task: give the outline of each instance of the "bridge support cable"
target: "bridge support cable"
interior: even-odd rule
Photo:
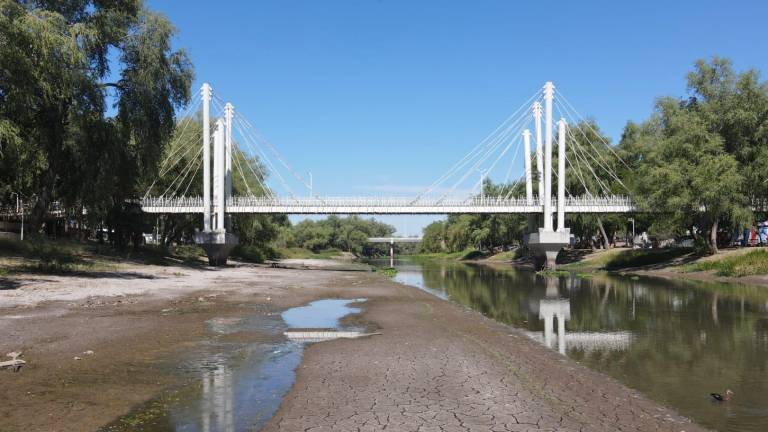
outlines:
[[[581,146],[578,139],[569,130],[569,137],[573,144],[572,147],[574,151],[573,153],[576,157],[581,159],[581,161],[591,173],[596,182],[604,194],[609,195],[611,189],[601,178],[594,169],[591,162],[588,159],[588,157],[595,161],[594,156]]]
[[[245,126],[252,134],[257,141],[268,147],[278,160],[291,174],[295,179],[303,185],[306,189],[311,190],[312,186],[300,173],[291,167],[288,163],[272,144],[270,141],[263,137],[247,119],[241,116],[241,119]]]
[[[310,190],[312,187],[309,182],[296,170],[292,167],[272,143],[262,135],[256,129],[247,118],[236,113],[244,129],[251,133],[254,144],[260,144],[268,149],[286,170],[304,187]]]
[[[252,133],[248,129],[245,119],[239,113],[235,113],[233,125],[234,125],[234,130],[237,130],[242,139],[241,143],[245,144],[248,151],[253,155],[257,155],[261,157],[267,165],[267,166],[290,196],[295,199],[296,196],[292,189],[285,180],[281,173],[276,168],[270,159],[258,144]],[[263,181],[266,181],[267,175],[257,165],[257,169],[263,174]],[[215,105],[221,105],[218,100],[214,100]]]
[[[174,194],[170,196],[175,196],[175,193],[186,178],[190,171],[191,171],[191,167],[195,165],[197,161],[203,150],[201,146],[194,156],[181,171],[172,181],[160,197],[165,197],[172,188],[174,189]]]
[[[489,172],[493,169],[502,156],[506,153],[514,142],[518,142],[518,151],[519,149],[519,138],[522,131],[530,120],[525,113],[518,118],[504,130],[495,136],[492,141],[488,143],[485,150],[466,160],[462,165],[462,167],[469,163],[474,162],[459,179],[451,187],[440,199],[444,199],[455,191],[458,186],[464,183],[469,176],[478,171],[482,164],[492,156],[504,143],[508,143],[499,157],[497,157],[491,167],[485,171]]]
[[[198,159],[197,163],[194,169],[193,168],[193,173],[186,187],[182,193],[178,196],[185,197],[186,197],[189,190],[192,184],[195,180],[195,178],[202,165],[202,159]]]
[[[233,155],[234,165],[239,174],[244,186],[246,189],[248,196],[253,197],[255,195],[251,189],[249,184],[245,177],[244,172],[239,161],[238,154],[238,149],[236,143],[233,146]]]
[[[170,161],[173,160],[177,153],[186,148],[186,145],[180,144],[182,138],[185,137],[185,133],[189,125],[192,121],[192,113],[195,113],[200,104],[199,98],[199,90],[193,94],[191,100],[196,101],[189,104],[180,118],[181,118],[184,123],[180,133],[165,147],[171,150],[170,152],[161,163],[158,169],[159,174],[148,188],[144,195],[145,198],[150,194],[159,179],[166,174],[168,170],[169,170],[179,162],[179,160],[170,165]]]
[[[275,197],[272,191],[265,182],[266,176],[257,160],[253,162],[248,160],[247,156],[237,144],[235,147],[235,154],[239,154],[243,161],[241,165],[239,158],[235,158],[236,163],[240,166],[241,172],[245,173],[242,167],[243,164],[247,166],[256,180],[259,186],[263,191],[266,196],[273,198]],[[254,165],[256,166],[256,170],[254,170]],[[257,170],[259,171],[258,173],[254,172]]]
[[[515,135],[508,131],[504,136],[500,138],[496,144],[477,160],[473,166],[469,168],[461,178],[453,184],[453,186],[446,193],[441,196],[440,201],[446,198],[455,191],[458,186],[464,183],[468,177],[475,173],[482,170],[483,174],[480,180],[480,185],[481,189],[484,178],[492,171],[496,164],[507,152],[512,145],[516,142]],[[506,142],[507,144],[497,157],[489,168],[485,170],[479,169],[482,165],[494,152],[498,148]],[[507,141],[509,137],[513,137],[511,140]],[[519,140],[517,148],[519,151]],[[472,188],[473,192],[476,186]]]
[[[275,167],[263,151],[252,139],[245,130],[240,117],[235,117],[235,128],[239,133],[243,139],[242,143],[245,143],[248,150],[255,155],[260,155],[270,170],[270,172],[274,174],[276,178],[285,190],[292,198],[297,199],[295,194],[282,175]]]
[[[564,102],[564,109],[572,111],[576,115],[576,119],[580,122],[586,124],[587,126],[598,138],[613,154],[626,168],[631,169],[622,158],[615,151],[612,145],[611,145],[603,139],[602,135],[598,133],[584,117],[579,113],[562,93],[559,93],[559,99]]]
[[[443,176],[445,178],[435,186],[439,186],[445,181],[457,174],[461,168],[466,168],[465,174],[459,178],[443,196],[446,197],[454,192],[458,186],[462,184],[469,176],[478,171],[479,167],[503,144],[511,138],[517,137],[519,131],[525,126],[526,117],[524,113],[518,117],[490,140],[486,144],[484,148],[474,152],[474,154],[465,156],[461,164],[455,166],[452,171]],[[468,168],[465,167],[471,163],[473,164]]]
[[[193,114],[200,105],[200,100],[198,100],[194,103],[190,104],[181,118],[182,118],[183,125],[179,133],[167,148],[172,149],[171,153],[167,155],[160,167],[161,173],[163,169],[167,168],[167,166],[177,153],[184,146],[176,146],[185,136],[187,130],[193,119]]]
[[[589,155],[594,162],[628,192],[631,192],[618,176],[614,170],[610,168],[609,162],[604,158],[599,150],[583,130],[581,126],[576,128],[584,138],[591,152],[584,148],[584,152]],[[587,123],[581,122],[580,124],[585,124],[591,128]],[[596,157],[591,153],[596,153],[598,157]],[[574,135],[572,139],[577,140]]]
[[[413,202],[416,202],[433,191],[449,178],[466,165],[467,159],[471,159],[483,148],[489,146],[489,141],[492,142],[500,131],[508,129],[509,122],[514,122],[519,119],[518,114],[529,106],[529,103],[540,95],[537,91],[525,102],[501,123],[488,135],[442,175],[424,190],[416,196]]]

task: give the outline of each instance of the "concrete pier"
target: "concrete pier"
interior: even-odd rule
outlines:
[[[205,250],[210,266],[221,266],[226,265],[228,257],[232,251],[239,243],[239,239],[237,235],[225,232],[198,232],[195,237],[195,242],[201,246]]]
[[[564,248],[570,245],[570,229],[566,228],[562,231],[549,231],[541,227],[538,232],[529,234],[528,239],[528,247],[534,258],[535,265],[537,270],[548,269],[546,270],[556,270],[556,259],[560,251]]]

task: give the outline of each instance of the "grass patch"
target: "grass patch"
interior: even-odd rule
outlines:
[[[267,258],[265,253],[263,249],[261,248],[249,245],[238,245],[232,252],[231,256],[236,259],[247,262],[256,263],[263,263]]]
[[[685,255],[691,253],[693,249],[687,248],[670,248],[668,249],[636,249],[627,251],[623,251],[612,256],[605,263],[604,268],[608,270],[646,266],[649,265],[664,263]]]
[[[683,266],[682,272],[696,272],[714,270],[718,276],[737,277],[756,275],[768,274],[768,251],[764,250],[755,250],[744,254],[736,255],[717,260],[711,260],[703,261]]]
[[[471,248],[456,252],[441,252],[421,253],[408,255],[408,257],[415,259],[453,260],[470,260],[483,258],[487,256],[487,253]]]
[[[396,268],[392,267],[385,267],[383,268],[376,268],[376,272],[385,276],[392,278],[396,276],[398,272]]]
[[[516,249],[499,253],[489,257],[487,261],[498,262],[502,262],[511,261],[519,258],[523,256],[522,248],[516,248]]]

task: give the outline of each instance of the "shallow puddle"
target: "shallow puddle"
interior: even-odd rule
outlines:
[[[282,313],[282,317],[284,321],[289,328],[315,328],[322,329],[339,328],[339,320],[347,314],[359,312],[359,308],[351,307],[351,303],[363,301],[364,299],[351,300],[333,299],[326,299],[313,302],[306,306],[289,309]]]
[[[192,432],[226,432],[259,430],[276,412],[284,396],[294,383],[295,371],[301,361],[304,345],[314,340],[290,340],[273,343],[245,343],[221,342],[215,337],[207,341],[184,362],[178,366],[180,372],[194,377],[189,384],[170,390],[138,407],[125,416],[104,427],[101,431]],[[304,306],[286,310],[280,316],[257,314],[244,319],[214,318],[207,323],[212,334],[222,336],[256,331],[276,335],[295,328],[348,330],[341,327],[340,320],[348,314],[358,313],[360,309],[349,305],[365,299],[351,300],[328,299],[316,301]]]

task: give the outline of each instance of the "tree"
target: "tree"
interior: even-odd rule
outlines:
[[[147,10],[140,0],[116,0],[108,2],[91,0],[23,1],[0,0],[0,167],[0,182],[6,191],[11,189],[37,198],[31,221],[33,227],[39,227],[50,204],[58,200],[74,215],[82,215],[83,207],[92,221],[110,218],[116,223],[123,219],[125,199],[136,195],[140,179],[154,176],[164,147],[174,132],[174,109],[188,102],[193,71],[184,50],[173,50],[170,42],[176,30],[165,17]],[[106,114],[111,102],[117,110],[112,118]],[[106,81],[114,75],[117,81]]]
[[[723,139],[709,129],[707,119],[689,105],[679,103],[671,99],[661,99],[657,105],[657,114],[651,121],[658,122],[658,141],[645,156],[647,162],[639,169],[638,185],[641,204],[671,216],[680,227],[709,227],[708,245],[711,253],[717,253],[717,234],[720,221],[740,219],[749,211],[742,192],[744,178],[734,157],[726,152]]]

